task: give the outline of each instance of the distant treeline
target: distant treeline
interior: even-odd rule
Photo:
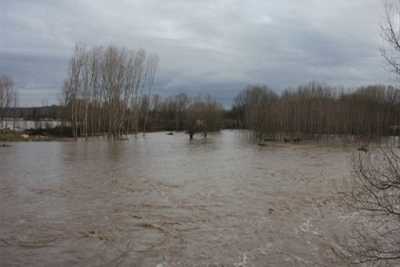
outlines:
[[[159,58],[155,55],[148,56],[143,49],[136,51],[118,48],[112,46],[88,48],[84,46],[77,46],[69,64],[68,76],[65,81],[63,91],[65,111],[64,116],[72,130],[73,136],[90,136],[104,134],[111,136],[120,136],[134,131],[139,132],[139,117],[144,95],[151,95],[154,83]],[[146,123],[149,111],[145,109],[142,114]]]
[[[214,99],[209,96],[201,97],[191,97],[183,93],[174,96],[162,97],[156,94],[151,96],[143,96],[140,102],[139,115],[138,123],[139,127],[138,131],[184,131],[188,126],[188,120],[194,121],[191,117],[207,121],[211,132],[223,128],[237,128],[236,120],[230,115],[230,110],[224,110],[221,104],[217,103]],[[35,107],[12,107],[3,109],[4,117],[10,119],[15,118],[32,121],[53,120],[62,121],[64,126],[70,127],[70,113],[69,108],[61,105],[51,105],[53,106]],[[90,114],[88,118],[94,118],[96,114]],[[148,110],[147,118],[144,115],[146,110]],[[93,110],[90,106],[87,111],[90,112]],[[143,128],[146,122],[146,129]]]
[[[156,95],[148,96],[146,95],[141,97],[136,109],[128,109],[126,112],[132,116],[137,116],[132,121],[126,120],[120,125],[119,134],[160,131],[187,131],[200,132],[204,130],[208,132],[217,131],[223,128],[237,128],[230,124],[232,121],[228,119],[224,120],[225,115],[230,113],[223,109],[222,105],[209,96],[190,97],[185,94],[180,94],[175,96],[163,97]],[[85,110],[85,103],[74,104],[78,106],[75,117],[77,118],[74,124],[76,128],[75,133],[77,137],[87,136],[108,135],[107,127],[102,128],[102,125],[107,125],[108,114],[105,118],[98,115],[99,107],[89,104]],[[70,107],[63,107],[64,112],[61,118],[66,126],[70,127],[71,110]],[[198,129],[198,122],[204,123],[204,129]]]
[[[152,131],[168,130],[187,131],[191,136],[198,131],[206,135],[210,131],[217,131],[222,128],[236,128],[249,129],[259,138],[283,139],[287,138],[294,139],[332,135],[346,135],[366,137],[375,137],[400,134],[400,90],[392,86],[375,85],[345,90],[314,82],[291,89],[287,89],[280,93],[265,86],[249,86],[237,95],[230,109],[224,110],[223,106],[210,96],[192,97],[182,93],[174,96],[162,97],[153,93],[153,89],[158,65],[158,56],[148,54],[143,50],[134,51],[112,47],[103,47],[87,48],[83,46],[77,46],[69,64],[68,75],[63,87],[63,102],[58,106],[23,108],[17,108],[17,93],[10,78],[5,76],[0,76],[0,123],[9,118],[21,118],[34,121],[48,119],[61,121],[62,132],[75,137],[103,135],[118,137],[125,134]]]
[[[295,139],[325,135],[347,135],[369,137],[389,135],[397,135],[400,131],[400,90],[391,86],[370,86],[349,90],[340,89],[314,82],[278,93],[266,86],[250,86],[238,94],[229,110],[224,110],[222,105],[210,96],[192,97],[182,94],[163,98],[152,93],[158,67],[158,56],[149,55],[142,49],[135,51],[111,46],[88,48],[84,46],[76,46],[68,68],[68,75],[63,88],[63,103],[58,107],[45,107],[37,109],[12,109],[23,114],[17,116],[30,119],[51,118],[61,120],[63,129],[69,129],[73,137],[103,135],[118,137],[125,134],[151,131],[168,130],[187,131],[191,136],[198,131],[206,135],[208,131],[216,131],[222,128],[240,128],[252,130],[258,138],[282,139],[287,138]],[[3,83],[3,88],[11,88],[10,83]],[[10,100],[3,106],[7,109],[11,107]],[[13,90],[4,90],[11,97]]]
[[[9,107],[3,109],[2,113],[5,118],[17,118],[31,121],[48,120],[61,120],[62,118],[64,108],[62,106],[52,105],[53,106],[31,107]]]
[[[64,111],[62,116],[66,127],[70,127],[74,137],[85,136],[106,135],[116,137],[126,134],[158,130],[186,130],[190,133],[214,131],[221,129],[221,122],[222,106],[210,97],[199,97],[191,98],[183,94],[173,97],[162,99],[152,93],[158,64],[158,58],[155,54],[148,56],[144,50],[133,51],[114,47],[97,47],[88,49],[82,46],[77,46],[69,66],[68,77],[65,82],[63,91],[64,99]]]
[[[63,128],[69,128],[73,136],[88,136],[108,134],[109,120],[117,115],[108,113],[117,110],[119,124],[117,132],[121,134],[151,131],[198,131],[196,122],[203,122],[206,131],[216,131],[223,128],[238,128],[252,130],[258,138],[282,139],[287,138],[312,138],[329,135],[348,135],[366,137],[375,137],[400,134],[400,90],[390,86],[383,86],[379,85],[362,87],[351,90],[340,89],[314,82],[293,89],[287,89],[279,94],[266,86],[249,86],[239,93],[229,109],[224,109],[222,105],[210,96],[200,97],[191,97],[183,93],[174,96],[162,97],[156,94],[141,94],[137,99],[134,106],[129,107],[123,112],[117,108],[110,110],[107,104],[79,97],[68,100],[66,105],[29,108],[5,108],[2,113],[4,117],[16,117],[28,120],[35,120],[52,119],[62,121]]]
[[[313,82],[295,89],[288,89],[279,94],[265,86],[250,86],[237,96],[232,107],[232,112],[243,128],[251,129],[260,138],[275,138],[280,139],[290,137],[314,137],[320,135],[350,135],[368,137],[372,137],[388,135],[397,135],[400,131],[400,90],[390,86],[369,86],[347,91],[331,87],[320,83]]]

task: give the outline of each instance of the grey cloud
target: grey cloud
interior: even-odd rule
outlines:
[[[106,45],[111,44],[133,48],[144,48],[150,52],[158,53],[161,60],[157,90],[164,95],[182,91],[192,94],[209,93],[228,103],[239,89],[249,83],[266,83],[278,90],[311,80],[321,80],[335,85],[354,86],[370,83],[384,83],[393,82],[385,67],[378,50],[382,43],[379,36],[379,25],[383,19],[382,0],[349,0],[325,1],[313,0],[299,1],[291,0],[271,1],[251,0],[247,1],[231,0],[212,1],[174,0],[167,1],[155,0],[123,0],[117,1],[95,0],[61,0],[57,1],[43,0],[2,0],[0,18],[0,72],[12,75],[25,96],[23,102],[27,105],[38,104],[39,99],[49,96],[49,102],[55,102],[64,78],[69,57],[75,43],[80,42],[90,45]]]

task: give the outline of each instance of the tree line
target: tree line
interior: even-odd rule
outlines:
[[[373,137],[398,134],[400,129],[400,90],[391,86],[381,86],[381,85],[361,87],[354,90],[345,90],[314,82],[291,89],[286,89],[280,95],[266,86],[250,86],[244,90],[235,98],[232,110],[238,120],[241,127],[253,130],[258,138],[272,138],[276,139],[314,137],[324,135],[349,135],[369,137]]]
[[[346,90],[315,82],[284,90],[280,93],[264,85],[248,86],[236,96],[230,109],[226,110],[212,96],[201,96],[193,97],[182,93],[174,96],[162,97],[154,93],[155,82],[159,59],[154,53],[149,55],[142,49],[135,51],[111,46],[89,48],[77,45],[69,64],[67,79],[64,81],[62,104],[44,109],[16,109],[17,96],[13,81],[8,77],[2,76],[0,80],[0,123],[7,116],[21,114],[25,117],[39,119],[44,117],[62,120],[63,128],[75,137],[84,137],[102,135],[117,137],[131,133],[166,130],[173,131],[185,131],[189,133],[216,131],[222,128],[236,128],[249,129],[260,139],[268,138],[281,140],[290,139],[312,138],[329,135],[347,135],[367,137],[376,137],[388,135],[398,135],[400,131],[400,90],[392,86],[375,85]]]
[[[68,77],[65,81],[63,89],[63,103],[64,109],[63,116],[64,126],[71,128],[73,137],[83,137],[99,135],[105,135],[119,137],[124,134],[161,130],[187,130],[188,132],[209,131],[220,130],[222,106],[209,96],[190,97],[184,94],[165,98],[153,94],[156,75],[159,60],[156,55],[149,55],[143,50],[134,51],[113,47],[96,47],[88,49],[83,46],[76,46],[75,50],[69,65]]]
[[[224,117],[225,111],[222,105],[209,95],[192,97],[182,93],[172,96],[163,97],[153,93],[153,89],[158,60],[157,56],[152,55],[146,59],[146,54],[144,50],[140,50],[136,53],[125,49],[111,47],[105,48],[100,47],[89,49],[82,46],[77,46],[69,65],[68,76],[64,84],[62,102],[58,105],[35,107],[17,107],[17,91],[14,86],[14,82],[9,76],[2,76],[0,80],[0,126],[3,126],[4,119],[19,119],[36,121],[47,120],[61,121],[61,125],[53,130],[48,129],[49,133],[74,137],[84,137],[102,135],[118,137],[124,134],[152,131],[186,131],[192,135],[197,132],[205,133],[219,130],[224,127]],[[46,129],[35,129],[43,131]]]
[[[115,137],[126,133],[139,131],[139,109],[141,105],[141,96],[146,94],[150,95],[153,88],[159,58],[155,55],[147,55],[145,50],[134,51],[113,47],[95,47],[89,49],[83,46],[76,46],[75,50],[69,65],[68,76],[64,84],[63,95],[66,117],[69,122],[74,137],[83,136],[92,136],[102,134]],[[144,116],[147,116],[148,110],[144,110]]]
[[[207,131],[216,131],[223,128],[223,120],[224,110],[222,105],[209,95],[201,96],[191,97],[183,93],[181,93],[174,96],[162,97],[158,95],[154,95],[149,98],[149,129],[153,131],[161,130],[178,131],[191,131],[195,130],[196,124],[200,121],[205,125]]]
[[[64,110],[63,106],[57,105],[50,105],[52,106],[29,107],[11,107],[3,109],[3,113],[5,118],[15,119],[21,119],[29,121],[52,120],[57,121],[62,119]]]

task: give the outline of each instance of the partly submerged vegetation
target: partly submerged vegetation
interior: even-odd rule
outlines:
[[[358,88],[349,92],[318,83],[313,82],[293,90],[288,89],[279,94],[265,86],[255,86],[249,87],[237,96],[232,109],[242,127],[253,130],[256,136],[261,139],[296,140],[307,138],[315,138],[328,135],[341,135],[358,136],[365,139],[382,136],[398,135],[400,128],[400,90],[391,86],[371,86]]]
[[[397,136],[400,132],[400,90],[392,86],[372,86],[362,87],[352,90],[343,90],[319,83],[312,82],[294,89],[288,89],[279,94],[266,86],[249,86],[237,95],[231,108],[227,110],[212,97],[191,97],[183,93],[163,98],[155,94],[143,94],[137,97],[134,104],[129,100],[121,100],[121,96],[110,100],[96,100],[89,91],[87,99],[80,86],[65,101],[66,105],[37,108],[14,108],[9,106],[2,109],[3,119],[13,117],[35,120],[50,119],[60,121],[60,127],[53,131],[59,136],[83,137],[105,135],[117,137],[124,134],[153,131],[171,131],[204,132],[217,131],[223,128],[236,128],[252,130],[255,136],[260,140],[299,141],[305,139],[312,139],[329,136],[353,136],[366,141],[383,136]],[[50,130],[41,129],[53,135]]]
[[[162,97],[154,93],[154,86],[158,65],[158,57],[154,55],[147,55],[144,50],[133,51],[114,47],[101,47],[87,48],[83,46],[77,46],[70,62],[67,78],[64,83],[62,103],[58,106],[34,108],[17,108],[17,94],[11,78],[4,76],[0,79],[0,128],[4,128],[4,120],[13,118],[56,120],[60,122],[58,129],[36,129],[49,136],[84,137],[103,135],[116,138],[132,133],[155,131],[186,131],[191,138],[197,131],[207,137],[207,132],[217,131],[223,128],[250,129],[258,140],[298,142],[304,139],[314,139],[323,136],[353,136],[366,141],[372,138],[400,134],[400,89],[393,86],[377,85],[348,89],[333,87],[322,83],[312,82],[293,89],[287,89],[280,93],[264,85],[248,86],[236,96],[230,108],[226,109],[211,96],[189,96],[183,93],[174,96]],[[18,133],[16,138],[10,138],[9,134],[3,134],[2,140],[18,140]]]
[[[98,101],[93,97],[81,97],[82,93],[69,97],[65,105],[40,108],[29,108],[23,109],[6,108],[4,114],[9,118],[13,116],[36,120],[49,119],[60,121],[62,131],[57,130],[57,135],[80,137],[104,135],[116,137],[131,133],[159,131],[173,131],[202,132],[218,131],[223,128],[250,129],[259,140],[299,141],[305,139],[313,139],[329,136],[353,136],[366,141],[383,136],[397,136],[400,132],[400,90],[392,86],[372,86],[362,87],[352,90],[343,90],[319,83],[312,82],[294,89],[288,89],[279,94],[266,86],[250,86],[239,93],[230,109],[226,109],[212,97],[208,96],[191,97],[182,93],[175,96],[163,97],[156,95],[144,94],[137,97],[136,104],[126,105],[127,100],[117,100],[121,97],[104,102]]]
[[[18,131],[6,129],[0,130],[0,142],[7,142],[30,141],[43,141],[64,140],[67,138],[72,138],[70,128],[58,126],[53,128],[43,128],[27,129],[22,131]]]

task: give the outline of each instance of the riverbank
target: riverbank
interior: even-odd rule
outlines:
[[[72,137],[64,128],[58,127],[54,128],[48,129],[29,129],[22,131],[17,131],[6,129],[0,131],[0,142],[16,142],[39,141],[58,141],[71,140]]]

